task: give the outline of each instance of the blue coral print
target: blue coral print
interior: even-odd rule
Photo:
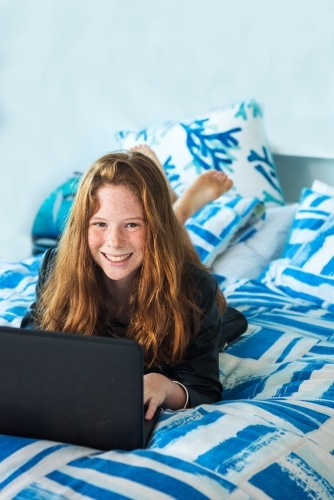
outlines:
[[[249,155],[247,158],[249,162],[258,162],[258,164],[254,167],[268,182],[273,189],[278,193],[279,197],[276,198],[265,190],[263,190],[263,202],[273,202],[282,205],[284,204],[283,195],[277,175],[275,165],[272,158],[270,153],[266,147],[262,146],[262,156],[254,150],[251,150]]]
[[[145,129],[141,129],[135,136],[135,141],[138,142],[146,142],[147,140],[147,130]],[[132,132],[130,131],[121,131],[116,134],[116,138],[117,136],[119,140],[123,140],[127,138],[128,136],[132,136]]]
[[[252,100],[239,103],[236,104],[237,108],[238,108],[236,113],[235,116],[234,114],[235,118],[241,117],[244,120],[248,120],[247,110],[250,110],[252,114],[253,118],[262,117],[262,111],[260,106],[253,98]]]
[[[178,194],[183,192],[185,188],[184,184],[183,183],[175,165],[171,161],[173,156],[169,156],[163,165],[164,170],[172,187],[173,191],[174,191]]]
[[[187,135],[186,144],[194,159],[190,166],[195,167],[198,175],[204,170],[216,169],[225,172],[226,170],[233,172],[232,164],[235,159],[233,155],[233,151],[239,149],[238,134],[242,131],[241,127],[237,127],[221,132],[208,133],[208,127],[206,127],[207,118],[200,120],[196,120],[189,124],[180,124],[185,130]]]

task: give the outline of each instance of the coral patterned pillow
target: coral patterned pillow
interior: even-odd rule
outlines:
[[[115,135],[122,149],[128,149],[137,144],[146,143],[154,150],[163,165],[173,189],[179,196],[198,175],[209,169],[216,169],[224,172],[233,180],[234,186],[230,192],[230,196],[255,197],[264,202],[268,206],[284,205],[283,193],[278,179],[274,162],[266,139],[261,108],[255,100],[250,100],[237,103],[225,109],[219,109],[197,118],[180,122],[168,123],[155,128],[147,128],[137,131],[120,131]]]

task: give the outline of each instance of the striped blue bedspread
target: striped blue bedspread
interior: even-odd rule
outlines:
[[[334,315],[310,302],[293,300],[279,290],[254,281],[236,283],[225,291],[229,304],[242,310],[248,318],[249,328],[246,334],[220,354],[220,370],[224,389],[222,402],[177,412],[166,411],[161,415],[148,448],[131,452],[112,451],[105,452],[59,443],[0,435],[0,499],[125,499],[237,499],[334,499]],[[39,258],[33,258],[20,263],[0,263],[0,325],[18,326],[26,308],[33,300]]]

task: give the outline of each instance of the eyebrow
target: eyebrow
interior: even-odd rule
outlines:
[[[128,221],[139,220],[144,221],[146,220],[142,217],[138,217],[134,216],[135,217],[130,217],[122,219],[120,220],[124,221]],[[108,219],[101,216],[99,216],[93,215],[90,220],[95,219],[108,220]]]

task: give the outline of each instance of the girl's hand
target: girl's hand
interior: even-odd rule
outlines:
[[[145,416],[145,420],[150,420],[153,416],[157,408],[162,405],[166,408],[174,410],[180,409],[184,407],[187,397],[183,388],[163,375],[156,373],[150,373],[145,375],[144,376],[144,405],[147,405],[147,410]]]

